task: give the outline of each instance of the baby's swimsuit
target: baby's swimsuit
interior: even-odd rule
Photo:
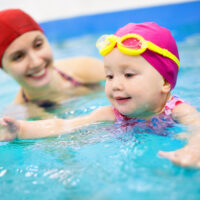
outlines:
[[[83,84],[77,81],[68,75],[64,73],[58,69],[54,67],[53,69],[62,77],[66,80],[70,82],[71,82],[72,85],[76,87],[79,86],[83,85]],[[56,104],[52,102],[47,100],[48,101],[36,102],[35,103],[42,107],[50,107]],[[24,92],[25,91],[22,91],[22,95],[24,100],[26,103],[30,101],[29,100],[26,96]]]
[[[163,135],[162,132],[163,128],[169,127],[171,125],[175,124],[176,122],[172,117],[172,112],[175,107],[180,104],[184,102],[183,100],[178,97],[174,95],[167,101],[167,102],[164,108],[163,112],[156,116],[151,119],[150,121],[142,119],[134,118],[129,118],[129,117],[122,114],[115,108],[113,108],[113,110],[116,120],[117,124],[121,124],[119,125],[125,127],[130,126],[136,126],[140,128],[146,127],[152,129],[156,134]]]

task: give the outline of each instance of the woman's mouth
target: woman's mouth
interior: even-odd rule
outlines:
[[[28,76],[33,79],[38,80],[39,80],[46,76],[47,72],[47,68],[43,68],[42,70],[36,73],[29,75]]]

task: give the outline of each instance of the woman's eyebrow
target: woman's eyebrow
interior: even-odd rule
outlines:
[[[42,39],[44,38],[40,35],[38,35],[34,38],[33,43],[37,41],[38,39]]]

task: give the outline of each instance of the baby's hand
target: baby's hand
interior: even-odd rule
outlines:
[[[0,119],[0,141],[7,141],[14,140],[17,136],[18,131],[19,133],[20,127],[20,123],[16,120],[8,117],[4,117]]]
[[[175,151],[166,152],[160,151],[159,150],[159,155],[165,158],[167,158],[174,163],[181,166],[186,167],[195,167],[200,168],[200,147],[199,145],[187,144],[186,146],[182,148]]]

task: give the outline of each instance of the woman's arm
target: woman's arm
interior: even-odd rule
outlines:
[[[56,61],[55,66],[65,73],[76,79],[78,81],[82,83],[96,83],[105,79],[104,67],[103,62],[95,58],[89,57],[79,57],[75,58],[72,58]]]
[[[4,115],[12,117],[16,119],[22,119],[24,120],[32,118],[38,117],[41,119],[49,119],[53,117],[53,114],[50,113],[46,111],[45,110],[43,107],[39,107],[39,106],[31,102],[18,101],[17,98],[16,98],[12,104],[9,104],[5,106],[3,110],[3,114],[1,115]]]
[[[110,106],[106,106],[97,109],[90,114],[82,117],[78,117],[73,119],[51,119],[47,120],[31,121],[19,121],[9,118],[2,118],[0,122],[0,140],[3,141],[11,140],[17,137],[18,138],[28,139],[35,138],[51,137],[70,132],[83,126],[89,125],[89,124],[97,122],[106,121],[114,121],[114,115],[111,107]]]

